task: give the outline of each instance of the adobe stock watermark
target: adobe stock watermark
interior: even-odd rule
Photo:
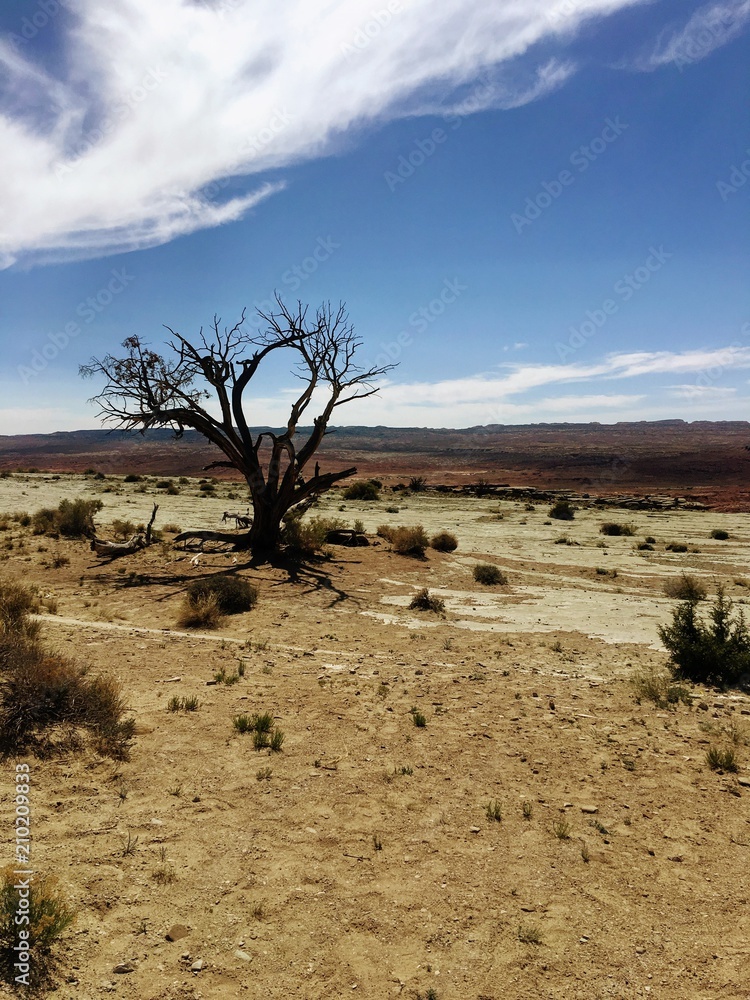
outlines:
[[[605,326],[611,317],[618,313],[622,304],[626,303],[642,288],[649,283],[652,277],[673,257],[672,253],[665,251],[663,245],[657,248],[652,246],[645,261],[631,272],[624,275],[614,283],[612,290],[614,297],[605,298],[598,308],[586,310],[584,320],[577,326],[569,326],[570,337],[564,342],[556,342],[555,349],[559,359],[564,363],[581,348]]]
[[[23,18],[18,33],[12,33],[6,37],[14,47],[19,48],[27,44],[38,36],[61,11],[68,8],[71,0],[37,0],[36,9],[31,15]]]
[[[13,965],[15,982],[20,986],[30,987],[32,979],[31,972],[31,933],[30,929],[31,917],[31,884],[34,872],[31,867],[31,803],[30,794],[31,774],[29,764],[19,763],[15,765],[14,855],[12,870],[15,880],[13,888],[16,895],[16,906],[13,918],[13,924],[16,929],[16,939],[12,947],[14,961]]]
[[[395,16],[403,10],[406,5],[400,0],[388,0],[387,4],[381,7],[372,9],[367,19],[356,30],[349,41],[341,43],[340,48],[341,52],[347,60],[355,58],[371,44],[391,22]]]
[[[743,188],[750,178],[750,146],[745,151],[747,158],[738,164],[732,165],[729,175],[728,180],[720,180],[716,182],[717,191],[723,202],[727,202],[729,198]]]
[[[72,173],[80,160],[116,130],[117,126],[128,118],[169,76],[169,72],[159,67],[151,67],[142,78],[102,120],[97,126],[89,130],[75,145],[67,159],[56,163],[54,169],[55,176],[60,179]]]
[[[695,23],[675,48],[672,62],[680,71],[703,59],[714,49],[726,44],[741,27],[744,22],[740,5],[731,10],[727,5],[716,4],[707,11],[694,19]]]
[[[563,194],[564,190],[574,184],[577,174],[569,169],[563,169],[550,181],[544,181],[537,192],[532,196],[527,197],[522,212],[510,214],[510,220],[519,235],[536,220]],[[630,126],[617,116],[613,119],[606,117],[602,131],[589,141],[572,152],[568,161],[576,170],[579,175],[585,173],[589,168]]]
[[[438,148],[446,142],[451,134],[460,128],[466,115],[455,112],[447,112],[442,117],[447,129],[439,127],[433,128],[427,136],[414,140],[409,151],[400,155],[394,169],[386,171],[383,176],[386,184],[391,192],[411,178],[420,167],[437,152]],[[492,87],[482,79],[472,91],[467,103],[471,106],[478,105],[492,93]]]
[[[122,268],[111,270],[111,279],[95,293],[78,303],[75,310],[76,320],[71,319],[59,330],[48,334],[45,342],[31,352],[28,365],[17,365],[18,376],[25,385],[42,372],[68,347],[71,341],[81,335],[84,326],[89,325],[136,279]]]
[[[441,289],[436,296],[411,314],[408,319],[409,328],[399,332],[395,339],[387,343],[383,342],[379,345],[380,352],[373,363],[373,367],[382,367],[396,363],[406,349],[412,346],[414,342],[412,331],[420,334],[425,333],[433,322],[443,315],[448,307],[457,301],[463,293],[467,291],[468,286],[461,283],[458,279],[444,279]]]

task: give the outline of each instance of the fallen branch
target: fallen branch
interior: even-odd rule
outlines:
[[[136,534],[124,542],[115,542],[97,538],[95,534],[90,545],[91,550],[95,552],[97,556],[113,559],[133,554],[146,548],[152,544],[152,531],[154,522],[159,505],[154,505],[151,517],[144,531]]]

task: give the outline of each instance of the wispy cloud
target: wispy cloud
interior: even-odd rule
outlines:
[[[514,107],[538,99],[563,83],[576,68],[563,52],[550,56],[549,44],[562,45],[579,24],[646,0],[576,0],[563,36],[548,17],[549,0],[498,0],[490,5],[483,0],[397,0],[374,6],[367,0],[158,0],[121,0],[116,4],[76,0],[57,14],[65,47],[59,76],[39,67],[21,36],[0,38],[0,172],[0,267],[28,254],[41,259],[102,254],[157,245],[185,233],[235,220],[277,191],[281,185],[253,182],[253,177],[335,151],[353,130],[418,113],[451,109],[467,114],[491,107]],[[232,177],[234,196],[221,200],[206,191],[207,184]],[[538,59],[534,47],[549,42]]]
[[[654,70],[671,63],[680,69],[705,58],[718,48],[730,42],[742,32],[750,20],[750,0],[720,0],[698,8],[681,28],[664,31],[651,48],[642,52],[636,61],[636,68],[646,71]]]

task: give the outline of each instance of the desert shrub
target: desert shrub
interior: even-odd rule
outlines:
[[[294,512],[286,517],[282,531],[282,541],[290,550],[303,556],[309,557],[321,551],[324,546],[329,532],[347,527],[343,519],[317,516],[307,519],[303,519],[302,515]]]
[[[418,525],[409,527],[403,526],[391,528],[389,540],[395,553],[402,555],[413,556],[423,556],[429,540],[422,526]]]
[[[14,641],[0,641],[0,664],[3,668],[0,690],[0,754],[32,752],[41,756],[83,747],[83,732],[98,752],[116,759],[127,759],[134,730],[134,720],[122,718],[126,711],[118,683],[112,678],[100,675],[89,677],[85,668],[62,656],[49,653],[36,640],[17,635]]]
[[[507,584],[507,576],[499,567],[493,564],[485,563],[479,563],[474,566],[473,571],[473,578],[477,582],[487,586],[499,585],[503,585]]]
[[[421,476],[417,476],[409,478],[408,488],[413,492],[422,492],[426,490],[427,483],[425,477]]]
[[[548,516],[554,519],[563,520],[574,520],[574,508],[568,500],[560,499],[549,509]]]
[[[631,524],[624,524],[613,522],[605,522],[600,527],[600,533],[609,536],[633,536],[635,533],[635,526]]]
[[[679,577],[668,580],[664,583],[663,590],[664,594],[668,597],[681,600],[701,601],[705,599],[707,595],[706,587],[695,577],[683,572]]]
[[[737,616],[733,616],[733,603],[725,596],[723,587],[718,587],[716,598],[708,614],[709,623],[701,622],[697,612],[697,599],[684,600],[674,609],[671,625],[659,627],[659,635],[670,655],[670,662],[674,676],[720,687],[745,683],[750,679],[750,636],[741,609]]]
[[[125,539],[130,538],[135,533],[136,527],[132,521],[119,519],[113,519],[111,526],[115,536]]]
[[[257,588],[248,581],[238,576],[230,576],[221,574],[205,579],[193,581],[188,587],[187,593],[190,598],[197,598],[210,594],[215,595],[221,614],[238,614],[252,609],[257,601]]]
[[[347,500],[375,501],[379,499],[379,487],[371,480],[363,480],[353,483],[344,490],[343,497]]]
[[[644,541],[648,544],[652,545],[656,543],[656,541],[655,537],[649,535],[645,537]]]
[[[224,618],[217,595],[212,592],[204,592],[194,595],[188,593],[185,597],[180,615],[177,623],[184,628],[193,628],[214,629],[220,626]]]
[[[87,500],[79,498],[75,500],[62,500],[56,509],[42,508],[32,516],[32,527],[34,534],[62,535],[66,537],[75,538],[90,537],[95,531],[93,519],[95,514],[102,509],[103,503],[99,500]]]
[[[706,754],[706,762],[711,770],[724,771],[732,773],[736,773],[739,769],[739,765],[736,752],[733,748],[721,748],[711,745]]]
[[[381,537],[390,542],[392,539],[393,532],[397,529],[395,527],[390,525],[382,524],[377,527],[376,532],[377,536]]]
[[[717,540],[727,540],[729,537],[729,532],[723,529],[713,529],[710,534],[710,538]]]
[[[133,483],[140,482],[142,478],[139,474],[130,473],[132,474],[127,474],[124,478],[124,483]]]
[[[665,550],[677,553],[684,553],[688,551],[688,546],[684,543],[674,542],[670,542],[665,545]]]
[[[635,671],[630,680],[634,691],[635,701],[639,704],[644,700],[651,701],[658,707],[664,709],[673,706],[682,701],[687,704],[691,703],[690,694],[687,688],[681,685],[675,684],[672,676],[669,671],[653,667]]]
[[[654,551],[654,546],[650,543],[646,541],[639,543],[635,546],[637,551]]]
[[[434,613],[443,614],[445,610],[445,604],[443,600],[430,594],[427,588],[422,588],[412,599],[409,605],[410,610],[418,610],[429,611]]]
[[[207,495],[212,495],[215,491],[215,485],[210,482],[204,482],[199,484],[199,490]]]
[[[180,526],[173,523],[169,523],[165,524],[162,530],[166,535],[166,533],[175,534],[179,534],[182,530]]]
[[[9,866],[2,873],[2,881],[0,885],[0,968],[3,978],[10,984],[16,984],[19,971],[16,967],[17,962],[28,966],[28,988],[34,990],[48,983],[56,965],[53,949],[58,939],[75,920],[75,912],[67,905],[58,892],[56,879],[50,876],[34,875],[28,887],[28,910],[24,911],[29,921],[20,927],[15,923],[20,903],[19,891],[16,887],[22,877]],[[28,945],[28,962],[22,961],[16,946],[20,943],[19,934],[20,929],[27,933],[23,943]]]
[[[430,547],[438,551],[449,552],[453,551],[458,547],[458,542],[455,536],[447,531],[443,531],[434,535],[430,541]]]
[[[17,635],[32,637],[38,633],[38,624],[29,619],[28,615],[39,610],[39,600],[36,594],[29,589],[12,581],[0,581],[0,638],[8,636]]]

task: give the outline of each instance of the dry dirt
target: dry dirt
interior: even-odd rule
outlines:
[[[574,522],[549,521],[546,507],[425,493],[371,503],[342,503],[335,492],[317,512],[363,522],[374,544],[365,549],[332,548],[332,557],[291,572],[224,554],[191,555],[162,544],[114,564],[96,559],[84,542],[52,541],[14,525],[0,534],[0,576],[26,580],[58,603],[43,625],[46,643],[120,679],[139,728],[129,763],[81,755],[33,763],[33,862],[37,871],[55,873],[79,915],[61,950],[60,998],[286,998],[393,997],[485,1000],[660,997],[735,1000],[750,997],[750,747],[750,697],[697,690],[693,706],[664,711],[633,699],[632,671],[664,664],[656,626],[669,621],[671,604],[661,593],[665,579],[685,570],[745,600],[750,514],[578,510]],[[64,497],[100,495],[102,532],[113,518],[146,519],[157,490],[74,476],[17,475],[0,481],[0,513],[54,506]],[[259,604],[211,633],[194,635],[176,626],[186,583],[219,570],[238,573],[259,587]],[[215,528],[226,508],[243,509],[224,483],[206,499],[192,479],[176,497],[159,494],[159,524]],[[460,547],[419,560],[396,555],[373,533],[381,522],[454,531]],[[270,711],[286,736],[281,753],[259,752],[231,726],[235,714]],[[741,761],[739,776],[710,771],[704,757],[710,743],[725,744],[733,728]],[[471,578],[476,561],[494,561],[508,573],[508,587],[483,588]],[[408,610],[409,599],[423,585],[446,602],[445,617]],[[197,713],[170,713],[166,703],[174,694],[199,697]],[[636,537],[602,537],[603,520],[633,522]],[[242,662],[245,675],[234,685],[208,684],[222,667],[232,674]],[[190,929],[179,942],[164,939],[174,923]],[[686,541],[695,552],[665,552],[667,541]],[[653,552],[633,549],[647,534],[656,538]],[[487,803],[498,801],[502,821],[487,819]],[[728,542],[708,537],[717,526],[730,532]],[[427,726],[414,726],[411,708],[425,713]],[[134,972],[112,972],[129,961]]]

